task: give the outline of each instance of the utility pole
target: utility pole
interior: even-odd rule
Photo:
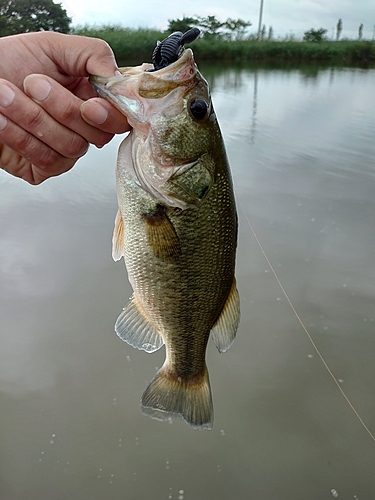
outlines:
[[[264,0],[261,0],[260,5],[259,23],[258,28],[258,33],[257,38],[259,42],[261,38],[262,23],[263,7]]]

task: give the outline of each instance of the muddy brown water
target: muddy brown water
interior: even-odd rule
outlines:
[[[339,391],[285,297],[250,227],[250,222],[279,279],[304,324],[337,381],[369,429],[375,434],[375,70],[347,69],[286,70],[201,67],[211,85],[214,103],[230,158],[237,199],[240,224],[237,275],[243,313],[236,342],[227,353],[220,355],[210,342],[207,355],[216,416],[213,431],[194,431],[180,420],[170,424],[152,420],[139,412],[140,395],[164,359],[164,349],[151,355],[137,351],[117,338],[112,326],[131,293],[123,263],[111,260],[111,237],[116,208],[114,168],[119,137],[101,151],[92,148],[71,172],[35,188],[0,171],[0,498],[6,500],[130,500],[149,499],[210,500],[375,499],[375,444]]]

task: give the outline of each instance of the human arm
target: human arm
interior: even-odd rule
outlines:
[[[69,170],[86,151],[90,142],[100,147],[107,143],[115,133],[120,133],[130,130],[125,117],[106,101],[98,97],[89,84],[88,77],[91,73],[109,77],[116,73],[117,68],[112,51],[104,41],[96,39],[50,32],[40,32],[0,38],[0,50],[2,57],[0,72],[0,167],[15,175],[24,179],[33,184],[37,184],[52,176],[58,175]]]

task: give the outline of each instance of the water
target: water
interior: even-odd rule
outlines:
[[[237,273],[242,305],[242,318],[237,340],[227,353],[219,355],[212,343],[208,347],[208,362],[215,406],[214,430],[195,432],[183,422],[161,423],[140,414],[138,401],[146,385],[163,362],[164,351],[148,355],[122,343],[113,332],[114,322],[131,293],[122,262],[114,263],[111,258],[111,238],[116,206],[114,167],[119,138],[100,151],[93,148],[70,173],[35,188],[0,171],[0,497],[9,500],[38,500],[42,498],[87,500],[192,499],[196,500],[259,499],[370,499],[375,497],[374,475],[375,445],[337,388],[295,316],[266,261],[244,215],[244,210],[293,304],[337,380],[371,431],[375,433],[374,366],[375,338],[375,125],[374,70],[331,69],[309,72],[298,70],[242,70],[202,67],[212,86],[214,101],[230,157],[239,210],[240,228]]]

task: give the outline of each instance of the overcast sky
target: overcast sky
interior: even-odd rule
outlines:
[[[243,19],[252,23],[250,31],[255,32],[258,26],[259,18],[260,0],[218,0],[212,1],[192,0],[185,1],[171,0],[55,0],[58,4],[60,1],[75,25],[90,24],[120,24],[126,27],[142,27],[166,29],[168,24],[168,19],[182,18],[184,16],[200,16],[215,15],[220,21],[224,21],[228,18]],[[275,36],[283,36],[292,33],[299,37],[303,37],[303,32],[311,28],[326,28],[330,37],[335,33],[337,21],[342,17],[343,25],[342,37],[357,38],[359,25],[364,24],[363,38],[372,38],[375,22],[375,0],[264,0],[263,22],[267,27],[272,26]]]

